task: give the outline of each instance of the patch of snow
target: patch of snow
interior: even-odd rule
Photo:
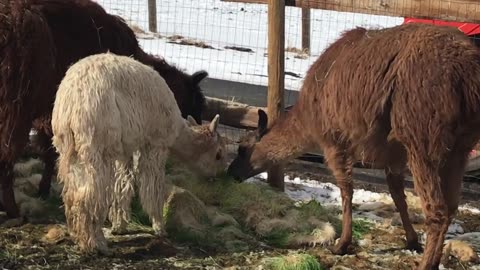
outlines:
[[[383,218],[379,216],[374,213],[370,212],[363,212],[353,211],[352,217],[355,218],[362,218],[368,220],[366,221],[381,223],[384,221],[384,218]]]
[[[479,215],[480,213],[480,209],[474,207],[469,205],[470,204],[466,204],[464,205],[460,205],[458,209],[459,211],[464,212],[470,212],[472,214]]]
[[[341,193],[339,187],[332,183],[323,183],[315,180],[295,178],[291,180],[289,176],[285,176],[286,194],[295,201],[300,201],[307,202],[311,200],[315,200],[323,204],[327,205],[331,204],[336,205],[341,205]],[[388,193],[379,193],[361,189],[354,189],[354,192],[352,202],[355,204],[362,204],[384,202],[382,203],[389,204],[393,203]],[[248,182],[264,183],[264,180],[267,179],[268,174],[265,172],[246,180]]]
[[[460,224],[453,222],[452,222],[448,228],[447,234],[463,234],[464,232],[464,230]]]

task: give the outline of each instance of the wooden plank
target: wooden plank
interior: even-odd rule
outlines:
[[[435,19],[464,22],[480,23],[480,2],[477,0],[437,0],[435,1],[425,0],[332,0],[286,0],[286,5],[299,7],[358,13],[403,17],[409,17]],[[248,3],[267,4],[269,0],[220,0],[227,2],[239,2]]]
[[[302,50],[308,54],[310,54],[310,38],[311,26],[310,28],[311,22],[311,13],[309,8],[302,8]]]
[[[267,110],[268,111],[269,125],[275,122],[284,112],[284,93],[285,47],[285,0],[269,0],[268,4],[268,85]],[[275,166],[268,170],[268,178],[267,180],[270,186],[279,190],[284,191],[284,174],[282,166]]]
[[[211,121],[216,114],[220,114],[220,123],[226,125],[237,128],[256,129],[258,124],[258,110],[260,109],[267,110],[263,107],[259,107],[251,106],[244,104],[211,97],[206,97],[206,108],[202,115],[203,120]]]

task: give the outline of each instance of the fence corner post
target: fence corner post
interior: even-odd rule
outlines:
[[[302,8],[302,49],[305,53],[310,54],[311,38],[310,40],[311,22],[311,12],[310,8]]]
[[[285,49],[285,0],[268,0],[268,95],[267,106],[269,121],[270,125],[278,119],[284,112],[284,83]],[[284,192],[284,174],[283,167],[279,165],[271,168],[268,171],[268,182],[270,186]]]
[[[156,0],[148,0],[148,13],[149,27],[149,31],[155,33],[157,33],[157,15]]]

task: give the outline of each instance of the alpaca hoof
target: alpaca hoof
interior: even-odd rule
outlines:
[[[346,255],[348,252],[348,245],[340,245],[340,243],[328,249],[335,255]]]
[[[408,250],[415,251],[420,254],[421,253],[423,253],[423,248],[419,242],[418,241],[414,241],[414,242],[407,243],[406,248]]]

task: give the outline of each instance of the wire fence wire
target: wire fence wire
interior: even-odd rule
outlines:
[[[268,5],[216,0],[156,0],[157,33],[149,33],[148,0],[97,0],[109,13],[121,16],[134,28],[143,49],[148,52],[163,57],[170,63],[191,74],[199,70],[208,70],[210,78],[266,86],[268,82],[268,57],[267,53],[268,21]],[[335,3],[329,7],[343,12],[319,9],[310,9],[308,20],[310,24],[308,51],[302,45],[302,8],[287,6],[285,12],[285,89],[299,91],[305,74],[310,66],[328,46],[338,38],[342,32],[356,27],[377,28],[391,27],[405,23],[405,17],[415,17],[415,13],[421,11],[437,17],[453,18],[480,13],[480,3],[473,1],[413,1],[401,0],[388,3],[382,1],[364,0],[352,1],[340,1],[313,0],[309,1],[298,1],[310,6],[322,3]],[[238,138],[239,129],[222,128],[223,132],[234,141]],[[392,11],[405,16],[371,15],[373,9]],[[297,96],[287,90],[285,104],[293,104]],[[359,10],[359,5],[365,6],[364,13],[355,13],[351,11]],[[470,37],[480,44],[480,35],[473,35]],[[351,3],[342,7],[338,4],[346,2]],[[287,5],[293,1],[286,0]],[[211,96],[217,97],[210,92]]]
[[[157,0],[157,13],[158,35],[139,34],[140,43],[146,51],[160,55],[190,73],[203,69],[208,70],[212,78],[267,86],[268,81],[267,48],[267,34],[268,22],[267,5],[225,2],[218,0],[193,1],[189,0]],[[285,43],[286,47],[285,64],[285,85],[287,89],[299,90],[304,75],[309,67],[328,45],[332,42],[344,31],[358,26],[375,27],[388,27],[403,23],[403,18],[311,9],[311,37],[310,56],[302,52],[302,23],[301,8],[293,7],[286,7],[285,18]],[[148,32],[148,0],[97,0],[108,12],[119,15],[143,31]]]

